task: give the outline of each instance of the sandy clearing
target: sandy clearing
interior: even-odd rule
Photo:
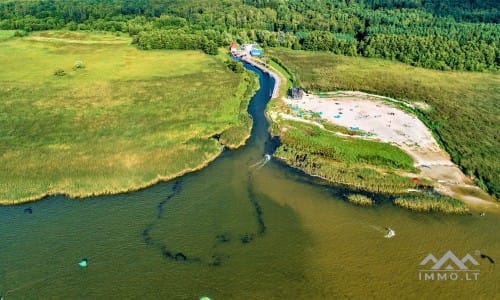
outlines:
[[[429,178],[436,182],[436,188],[439,192],[462,200],[473,206],[481,208],[494,207],[500,207],[492,198],[487,195],[479,197],[465,193],[457,193],[453,191],[453,187],[459,187],[471,189],[478,189],[473,183],[450,159],[449,155],[439,147],[431,132],[417,117],[398,108],[394,102],[402,102],[392,99],[388,102],[389,98],[360,92],[345,91],[320,96],[307,94],[300,100],[282,99],[285,103],[295,109],[320,113],[322,117],[332,123],[358,131],[363,138],[372,139],[396,145],[409,154],[415,160],[414,166],[422,171],[418,176]],[[403,103],[412,108],[412,104]]]
[[[441,150],[433,137],[431,132],[418,118],[403,111],[380,100],[362,98],[361,96],[344,96],[336,98],[322,98],[312,95],[307,95],[301,100],[294,100],[286,99],[285,102],[304,110],[322,113],[322,117],[335,124],[367,133],[375,134],[374,138],[381,141],[412,149],[423,149],[434,152]]]

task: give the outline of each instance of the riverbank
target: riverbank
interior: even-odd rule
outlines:
[[[275,99],[279,97],[280,95],[280,91],[282,78],[283,76],[278,75],[278,74],[262,64],[262,63],[258,62],[247,55],[242,57],[241,60],[254,66],[255,67],[268,74],[274,79],[275,83],[271,96],[271,99]]]
[[[291,51],[280,49],[273,49],[266,52],[277,57],[295,76],[301,87],[309,91],[324,92],[341,90],[360,91],[395,98],[417,107],[414,111],[438,139],[440,145],[450,155],[453,162],[459,165],[461,170],[480,187],[498,200],[500,193],[500,140],[495,138],[497,129],[493,124],[497,123],[500,106],[494,104],[499,102],[498,85],[500,78],[499,72],[466,72],[454,71],[446,72],[413,67],[393,61],[336,55],[328,52]]]
[[[311,175],[320,177],[333,183],[342,184],[370,192],[379,192],[399,195],[395,204],[410,209],[420,211],[438,211],[452,213],[464,213],[469,211],[457,198],[476,209],[496,208],[490,196],[473,184],[450,159],[435,140],[432,133],[417,117],[396,108],[410,105],[405,102],[394,100],[391,106],[387,106],[387,97],[356,92],[346,91],[334,93],[335,99],[325,94],[318,96],[308,94],[302,100],[276,99],[267,114],[271,119],[273,134],[281,136],[282,145],[275,154],[276,158]],[[405,158],[392,147],[381,149],[374,141],[391,144],[407,153]],[[352,155],[353,147],[362,148],[380,148],[372,152]],[[355,146],[345,140],[360,137],[366,141]],[[443,197],[430,197],[426,193],[431,190],[439,192]],[[412,162],[413,168],[400,169],[409,158]],[[332,150],[342,153],[329,157],[323,152]],[[317,132],[306,124],[320,128],[325,132]],[[344,148],[330,145],[347,144],[351,144]],[[319,142],[321,138],[328,143]],[[422,107],[426,103],[417,103]],[[362,106],[366,109],[356,109]],[[337,136],[327,136],[332,133]],[[322,146],[318,148],[318,141]]]
[[[294,113],[302,115],[312,112],[322,116],[319,123],[308,119],[303,121],[322,126],[322,120],[336,125],[351,129],[350,138],[358,138],[377,141],[394,145],[406,152],[414,159],[414,167],[420,172],[407,174],[409,177],[420,180],[427,180],[433,182],[433,188],[441,194],[462,200],[471,205],[478,206],[478,204],[489,206],[493,201],[489,195],[481,191],[450,159],[449,154],[442,150],[429,129],[415,116],[398,108],[400,103],[389,98],[359,92],[343,91],[319,95],[306,94],[301,100],[283,99],[288,106],[302,111]],[[287,116],[302,120],[302,117],[294,117],[293,113]]]
[[[196,51],[139,51],[125,42],[128,38],[72,32],[67,43],[65,32],[50,32],[58,40],[37,38],[36,33],[26,38],[11,38],[1,42],[0,63],[6,68],[0,75],[0,118],[3,124],[0,130],[0,162],[3,167],[0,171],[0,204],[9,205],[38,200],[49,195],[62,194],[75,198],[129,192],[203,168],[220,154],[224,145],[228,148],[239,148],[249,138],[252,122],[247,111],[248,103],[257,89],[256,76],[248,72],[240,74],[232,73],[218,57],[209,56]],[[108,43],[112,38],[125,41],[122,43]],[[86,42],[75,45],[75,41],[80,39]]]
[[[183,176],[183,175],[201,170],[209,165],[213,161],[217,159],[223,151],[223,147],[221,147],[219,152],[207,159],[201,164],[192,168],[183,170],[177,173],[164,176],[159,175],[151,181],[140,184],[139,185],[131,186],[121,190],[115,189],[96,191],[86,191],[75,193],[69,192],[65,190],[52,190],[48,192],[30,197],[16,200],[0,200],[0,205],[19,205],[24,203],[33,202],[52,196],[63,195],[70,198],[75,199],[111,195],[134,192],[150,187],[159,183],[168,181]]]

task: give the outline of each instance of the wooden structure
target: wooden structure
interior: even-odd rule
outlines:
[[[292,87],[294,88],[289,89],[288,94],[289,98],[296,100],[301,100],[304,94],[304,91],[297,87]]]

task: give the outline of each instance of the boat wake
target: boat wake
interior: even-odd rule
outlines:
[[[262,159],[256,163],[255,163],[250,166],[249,165],[249,170],[253,171],[257,171],[262,168],[265,164],[271,160],[271,155],[266,153]]]
[[[394,230],[392,228],[388,227],[383,228],[379,226],[370,225],[371,228],[379,232],[384,233],[385,233],[384,236],[385,238],[389,239],[395,236],[396,234]]]

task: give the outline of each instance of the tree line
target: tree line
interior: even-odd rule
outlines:
[[[500,11],[498,1],[450,0],[326,0],[322,1],[278,0],[226,0],[222,1],[202,0],[196,1],[180,0],[8,0],[0,3],[0,29],[13,29],[27,32],[52,29],[87,30],[96,30],[127,33],[134,37],[135,44],[144,49],[173,49],[200,49],[208,53],[215,54],[214,48],[228,45],[233,41],[244,43],[254,41],[261,43],[265,47],[282,47],[315,51],[323,50],[345,55],[375,57],[401,61],[412,65],[443,70],[469,70],[473,71],[498,70],[500,65]]]

